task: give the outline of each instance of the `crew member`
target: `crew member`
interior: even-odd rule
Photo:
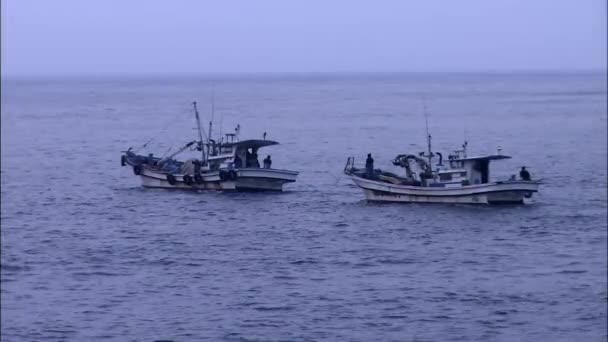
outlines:
[[[235,169],[236,167],[237,169],[242,167],[243,163],[242,164],[242,160],[239,156],[235,156],[234,165]]]
[[[252,167],[259,168],[260,166],[257,153],[255,152],[253,152],[252,155]]]
[[[366,161],[366,174],[368,178],[371,178],[373,174],[374,165],[374,161],[372,157],[371,158],[371,153],[368,153]]]
[[[269,169],[271,168],[272,161],[271,160],[271,156],[269,155],[263,160],[264,168]]]
[[[245,168],[246,167],[251,167],[253,166],[252,159],[252,155],[247,149],[246,154]]]
[[[531,179],[530,173],[526,170],[525,166],[523,166],[519,174],[521,179],[525,181],[530,181]]]

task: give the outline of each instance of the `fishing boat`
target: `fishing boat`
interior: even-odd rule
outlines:
[[[519,179],[514,175],[504,180],[490,180],[490,162],[512,158],[500,153],[490,155],[472,156],[467,156],[467,141],[462,145],[462,149],[454,151],[449,155],[447,161],[443,160],[442,154],[438,152],[431,152],[431,136],[427,132],[428,151],[415,154],[400,154],[395,157],[391,164],[405,169],[405,174],[401,175],[373,168],[370,163],[366,163],[366,168],[356,168],[354,157],[349,157],[345,166],[344,171],[364,193],[368,201],[387,202],[400,202],[488,204],[513,203],[524,203],[524,199],[530,198],[532,194],[538,191],[541,181],[531,179],[527,170],[523,166]]]
[[[173,153],[164,157],[156,157],[152,154],[144,155],[138,154],[130,148],[122,153],[120,165],[132,167],[133,174],[141,178],[143,187],[174,189],[202,190],[237,191],[282,191],[284,184],[296,181],[299,172],[273,168],[269,155],[265,160],[261,168],[258,158],[258,153],[261,148],[277,145],[277,141],[265,140],[266,132],[263,139],[240,140],[240,124],[236,127],[234,133],[229,133],[217,140],[211,139],[212,121],[207,132],[201,127],[201,122],[196,102],[193,103],[198,132],[198,140],[190,141]],[[175,157],[188,150],[201,152],[200,158],[193,158],[183,161],[176,160]]]

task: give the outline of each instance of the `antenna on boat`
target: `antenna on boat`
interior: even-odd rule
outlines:
[[[202,131],[200,119],[199,114],[197,108],[197,102],[195,101],[194,100],[193,105],[194,109],[196,118],[198,131],[199,137],[199,142],[202,154],[202,161],[206,161],[204,148],[203,147],[203,131]]]

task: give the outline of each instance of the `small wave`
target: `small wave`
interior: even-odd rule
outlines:
[[[279,275],[281,276],[274,276],[273,279],[282,280],[294,280],[299,278],[291,276]]]
[[[202,264],[194,263],[187,263],[184,265],[191,267],[198,267],[202,266]]]
[[[505,316],[503,315],[508,315],[508,312],[506,311],[500,310],[496,310],[498,311],[494,311],[493,314],[498,315]]]
[[[387,264],[391,265],[392,264],[396,265],[405,264],[411,264],[416,263],[416,261],[411,259],[380,259],[376,261],[381,264]]]
[[[72,274],[73,276],[80,277],[88,277],[99,276],[108,277],[125,276],[130,274],[113,273],[109,272],[103,272],[99,271],[97,272],[76,272]]]
[[[255,310],[260,311],[290,311],[294,309],[294,307],[290,306],[262,306],[258,307],[254,307]]]
[[[409,317],[405,315],[383,315],[385,316],[381,316],[381,318],[390,319],[405,319]]]
[[[30,269],[30,267],[26,266],[21,266],[9,264],[2,263],[4,264],[0,264],[0,270],[8,272],[13,272],[26,271]]]
[[[291,262],[289,263],[292,264],[296,265],[307,264],[315,264],[320,263],[316,260],[310,259],[305,259],[303,260],[299,260]]]
[[[377,266],[376,264],[372,263],[368,263],[362,262],[364,263],[357,263],[352,266],[357,267],[361,267],[359,268],[370,267]]]
[[[578,274],[587,273],[587,271],[585,270],[564,270],[557,272],[560,274]]]
[[[74,334],[77,332],[73,330],[67,330],[51,329],[47,329],[43,331],[46,333],[61,334]]]

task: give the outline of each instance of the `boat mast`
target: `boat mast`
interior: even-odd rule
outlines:
[[[467,156],[466,150],[467,148],[468,143],[467,140],[467,132],[466,127],[465,125],[464,132],[464,142],[462,146],[463,148],[463,155],[465,159]]]
[[[210,147],[209,145],[211,140],[212,128],[212,124],[214,117],[214,91],[213,82],[212,85],[212,90],[211,109],[211,119],[209,123],[209,127],[208,144],[208,149],[207,153],[209,156],[210,152]]]
[[[426,129],[427,140],[427,144],[428,152],[427,150],[428,155],[427,155],[429,167],[432,169],[432,155],[433,157],[431,150],[431,135],[429,134],[428,121],[428,115],[426,109],[426,100],[424,103],[424,110]]]
[[[202,155],[202,160],[205,164],[206,161],[205,152],[203,144],[203,135],[199,114],[197,108],[197,104],[195,100],[193,103],[197,125],[199,137],[199,144],[201,149]]]
[[[209,139],[211,139],[212,123],[214,119],[214,96],[214,87],[212,87],[212,91],[211,108],[211,119],[209,123]]]

